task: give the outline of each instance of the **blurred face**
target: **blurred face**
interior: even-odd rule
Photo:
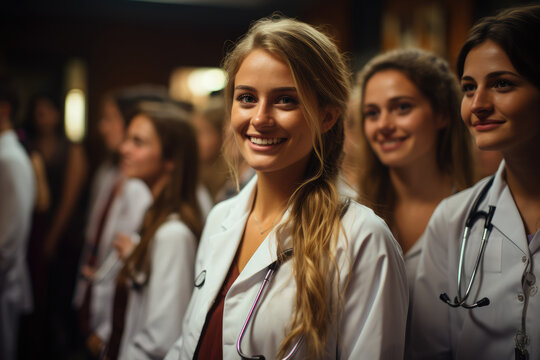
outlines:
[[[360,152],[360,148],[358,144],[358,137],[360,133],[360,121],[359,117],[360,105],[360,100],[358,96],[349,100],[345,119],[345,134],[343,150],[347,157],[357,157]]]
[[[53,132],[57,127],[60,120],[59,117],[59,113],[53,103],[46,99],[41,99],[36,102],[35,111],[34,109],[35,123],[36,127],[40,132],[47,133]]]
[[[98,129],[108,150],[111,151],[116,151],[120,146],[123,140],[124,140],[125,132],[124,120],[118,108],[113,101],[106,101],[104,105],[103,115],[98,124]]]
[[[303,173],[310,153],[312,149],[312,134],[302,111],[303,106],[300,102],[296,87],[291,72],[288,67],[280,58],[260,49],[255,49],[243,61],[235,77],[235,85],[231,117],[231,124],[235,139],[242,155],[248,164],[259,172],[272,172],[285,170],[286,175]]]
[[[194,117],[193,123],[196,131],[199,150],[199,157],[202,163],[207,163],[214,161],[220,154],[222,142],[221,133],[216,130],[208,121],[204,116],[199,114]]]
[[[131,122],[127,131],[127,136],[120,149],[122,157],[122,170],[126,176],[138,178],[144,181],[150,188],[166,173],[165,168],[165,162],[162,157],[162,148],[160,139],[151,120],[144,115],[137,115]]]
[[[436,144],[438,132],[445,124],[441,117],[435,115],[429,101],[404,74],[396,70],[384,70],[373,75],[368,81],[365,88],[363,110],[365,135],[371,147],[381,162],[388,167],[405,167],[427,159],[436,160]]]
[[[540,90],[518,73],[501,47],[490,39],[470,50],[465,60],[461,83],[464,94],[461,107],[461,113],[462,117],[475,139],[477,145],[483,150],[498,150],[504,152],[511,151],[530,146],[537,146],[540,139]]]

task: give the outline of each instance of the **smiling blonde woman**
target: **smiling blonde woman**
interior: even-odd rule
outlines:
[[[339,196],[336,185],[343,145],[343,118],[349,93],[349,74],[343,58],[332,41],[310,25],[292,19],[268,18],[256,22],[225,59],[224,66],[229,75],[226,93],[234,140],[245,161],[256,170],[257,176],[234,198],[217,205],[210,214],[202,236],[195,267],[195,289],[183,324],[182,335],[166,359],[250,359],[261,353],[267,358],[354,359],[396,359],[402,357],[407,306],[407,291],[403,261],[397,244],[383,221],[367,208]]]

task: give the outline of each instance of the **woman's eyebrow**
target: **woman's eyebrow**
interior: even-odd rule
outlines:
[[[296,87],[279,87],[271,89],[271,92],[279,92],[284,91],[297,92],[297,91]],[[246,85],[239,85],[235,87],[235,90],[246,90],[256,92],[256,89],[250,86]]]
[[[511,71],[503,70],[499,71],[495,71],[487,74],[486,77],[487,78],[495,78],[504,75],[510,75],[516,77],[521,77],[520,75],[515,73]],[[463,81],[465,80],[470,81],[474,81],[474,78],[468,75],[464,75],[461,79]]]

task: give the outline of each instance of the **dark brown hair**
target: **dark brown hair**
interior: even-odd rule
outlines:
[[[483,18],[476,23],[470,31],[467,39],[463,45],[458,57],[457,68],[457,72],[460,79],[463,74],[465,60],[470,50],[479,45],[487,40],[491,40],[498,44],[505,52],[518,73],[524,76],[538,88],[540,88],[540,47],[537,42],[540,36],[540,5],[530,5],[532,6],[517,7],[504,10],[494,16],[487,17]]]

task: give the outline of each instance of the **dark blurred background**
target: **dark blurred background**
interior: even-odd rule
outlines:
[[[100,112],[100,98],[105,91],[122,86],[147,83],[171,86],[171,77],[175,69],[186,67],[218,67],[229,41],[233,41],[246,31],[252,21],[277,11],[310,23],[324,26],[334,36],[342,50],[348,53],[352,69],[357,71],[372,56],[383,50],[407,46],[419,46],[433,51],[447,58],[453,64],[470,25],[480,17],[492,14],[502,8],[528,2],[512,0],[389,0],[385,1],[367,0],[185,0],[143,1],[118,0],[24,1],[4,0],[0,5],[0,76],[13,79],[20,99],[20,109],[15,120],[20,126],[25,116],[25,105],[33,93],[46,91],[63,98],[70,87],[83,88],[86,96],[86,134],[83,141],[91,154],[99,154],[95,125]],[[94,163],[99,161],[99,155],[89,159]],[[77,69],[73,76],[73,66]]]

